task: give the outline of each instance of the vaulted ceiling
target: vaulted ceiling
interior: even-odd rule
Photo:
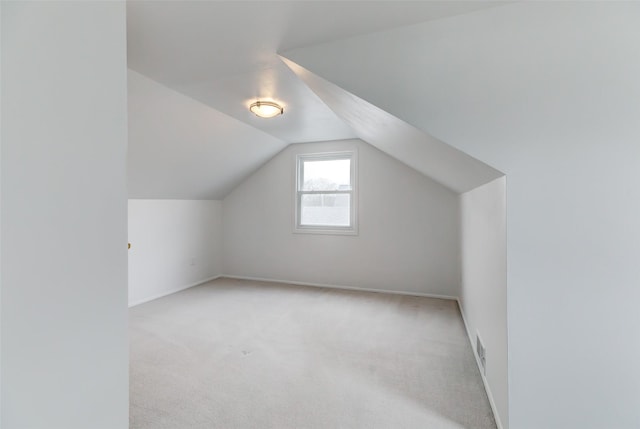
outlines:
[[[462,192],[477,182],[498,173],[451,148],[372,105],[330,101],[319,87],[304,79],[293,63],[285,64],[277,53],[299,52],[307,47],[326,42],[338,43],[351,37],[472,12],[501,5],[505,2],[449,1],[378,1],[338,2],[312,1],[247,2],[225,1],[200,2],[196,1],[128,1],[129,127],[129,198],[221,199],[242,180],[290,143],[333,140],[360,137],[457,192]],[[377,138],[347,118],[371,113],[369,124],[383,117],[401,128],[400,134],[380,133]],[[284,105],[286,114],[269,120],[259,118],[248,112],[247,105],[258,98],[272,99]],[[387,144],[392,138],[404,140],[408,133],[413,135],[403,149]],[[468,175],[470,163],[480,172],[477,177]],[[406,162],[419,158],[432,161],[425,163]],[[447,154],[439,168],[440,152]],[[344,65],[337,63],[330,66],[339,69]]]

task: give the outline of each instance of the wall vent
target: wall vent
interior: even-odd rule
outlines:
[[[486,375],[486,350],[484,345],[478,333],[476,333],[476,350],[478,358],[480,363],[481,369],[483,375]]]

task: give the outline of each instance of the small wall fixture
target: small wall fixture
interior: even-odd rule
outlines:
[[[274,102],[266,101],[257,101],[252,103],[249,108],[251,112],[260,117],[265,118],[271,118],[283,114],[284,110],[282,106]]]

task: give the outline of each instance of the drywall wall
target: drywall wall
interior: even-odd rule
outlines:
[[[1,229],[2,221],[2,134],[3,136],[2,127],[2,103],[3,105],[2,89],[3,85],[2,74],[3,63],[2,46],[2,4],[0,1],[0,322],[2,319],[2,242],[2,227]],[[0,428],[2,425],[2,346],[2,330],[0,326]]]
[[[2,303],[1,320],[2,344],[2,428],[124,429],[128,427],[128,390],[126,168],[127,122],[125,3],[121,2],[2,2],[2,140],[1,173]]]
[[[310,283],[451,296],[457,295],[459,285],[458,196],[424,176],[360,140],[290,145],[228,195],[223,201],[224,247],[224,272],[228,275],[274,279]],[[293,233],[295,154],[355,149],[358,153],[359,232],[357,236],[302,234]]]
[[[506,212],[506,178],[503,177],[461,195],[460,215],[461,223],[461,286],[459,301],[470,338],[475,352],[476,336],[480,336],[486,351],[484,380],[494,411],[499,417],[500,423],[508,421],[508,359],[507,336]]]
[[[508,5],[423,24],[312,47],[284,55],[312,71],[507,174],[508,323],[509,339],[509,421],[511,429],[632,428],[640,427],[640,312],[636,311],[640,296],[640,153],[640,54],[640,2],[518,2]]]
[[[131,245],[129,252],[129,305],[134,305],[178,291],[215,277],[222,273],[222,206],[220,201],[194,200],[128,200],[128,234]]]

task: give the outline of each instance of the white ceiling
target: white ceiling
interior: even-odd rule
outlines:
[[[128,188],[129,198],[176,199],[221,199],[243,179],[287,145],[283,142],[255,128],[245,124],[203,104],[130,70],[128,76],[129,141],[128,158]]]
[[[484,1],[128,1],[127,6],[129,67],[169,86],[210,81],[226,76],[235,75],[267,68],[278,62],[275,53],[291,49],[441,18],[470,12],[495,6],[505,2]]]
[[[504,175],[501,172],[487,165],[375,106],[311,72],[290,60],[284,59],[288,66],[329,106],[347,123],[354,129],[358,137],[457,193],[464,193]]]
[[[235,75],[225,76],[213,81],[176,85],[172,86],[180,92],[200,101],[254,127],[264,131],[288,143],[296,143],[354,138],[354,132],[344,123],[284,64],[279,60],[268,68],[255,70]],[[268,119],[260,118],[249,112],[248,105],[257,99],[268,99],[280,103],[285,109],[284,115]]]
[[[202,198],[219,198],[247,174],[249,165],[260,165],[289,143],[355,138],[358,134],[340,118],[281,61],[277,53],[292,49],[471,12],[500,5],[505,2],[459,1],[348,1],[342,2],[308,1],[131,1],[127,3],[128,66],[133,70],[166,87],[200,102],[213,110],[207,114],[216,117],[219,122],[229,122],[232,118],[263,132],[260,138],[275,137],[270,144],[263,145],[255,152],[234,141],[223,130],[218,137],[214,128],[207,130],[208,147],[196,146],[195,141],[204,137],[184,126],[179,129],[185,134],[150,132],[144,137],[130,135],[130,189],[132,198]],[[272,99],[285,105],[285,115],[269,120],[257,118],[248,111],[248,104],[257,98]],[[240,174],[231,174],[232,168],[208,169],[203,161],[214,157],[219,165],[233,166],[232,158],[244,157],[249,160]],[[162,138],[165,149],[172,145],[172,160],[167,160],[154,151],[153,138]],[[129,115],[133,127],[137,121],[154,122],[149,115],[153,108],[148,106],[147,116],[143,117],[142,109]],[[172,177],[158,181],[162,170],[157,164],[172,165]],[[184,123],[188,122],[189,108],[173,114]],[[171,193],[161,192],[160,182],[170,185]],[[173,161],[182,159],[183,173]],[[136,103],[142,106],[145,102],[139,93]],[[197,178],[208,182],[196,186]],[[183,141],[195,142],[186,148]],[[215,183],[225,183],[219,189]]]

